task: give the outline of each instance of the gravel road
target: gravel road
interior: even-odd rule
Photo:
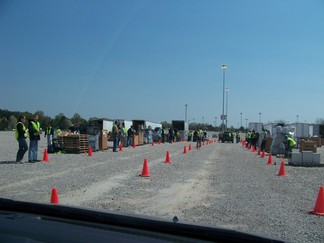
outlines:
[[[284,159],[287,177],[277,176],[282,158],[272,158],[276,165],[267,165],[267,157],[263,159],[238,144],[216,143],[205,145],[198,150],[192,142],[193,150],[183,154],[184,145],[188,149],[188,142],[139,146],[135,148],[124,148],[123,152],[113,153],[111,149],[104,151],[94,152],[92,157],[85,154],[49,154],[49,162],[45,162],[18,164],[14,162],[18,146],[14,138],[13,132],[0,132],[0,197],[33,202],[49,203],[51,188],[56,187],[59,193],[60,204],[135,214],[154,216],[171,221],[176,214],[181,223],[199,224],[207,226],[227,228],[290,242],[324,242],[324,217],[307,213],[314,207],[320,186],[324,186],[324,167],[290,167]],[[141,177],[144,158],[148,161],[150,177]],[[39,146],[39,159],[42,159],[46,141],[43,137]],[[164,163],[167,150],[171,156],[171,163]],[[318,149],[323,153],[323,148]]]

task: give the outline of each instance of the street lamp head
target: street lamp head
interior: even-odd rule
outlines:
[[[222,65],[221,68],[223,69],[227,69],[227,66],[226,65]]]

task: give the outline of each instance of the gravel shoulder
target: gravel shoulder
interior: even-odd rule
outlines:
[[[153,216],[171,221],[175,215],[180,219],[180,223],[186,223],[228,228],[291,242],[324,242],[324,217],[307,213],[315,204],[319,188],[324,185],[324,167],[292,167],[284,160],[287,177],[277,176],[282,158],[274,158],[275,165],[267,165],[267,158],[263,159],[238,144],[218,143],[208,144],[197,150],[192,142],[193,151],[183,154],[183,149],[188,143],[181,143],[139,146],[135,148],[124,148],[123,152],[115,153],[110,150],[94,152],[92,157],[83,154],[50,154],[48,163],[44,162],[20,164],[16,164],[14,160],[18,147],[12,132],[0,132],[0,195],[4,198],[34,202],[49,203],[51,188],[58,187],[60,204],[126,213]],[[141,177],[144,158],[148,160],[150,177]],[[42,159],[46,141],[42,138],[39,147],[39,159]],[[171,164],[164,163],[167,150],[171,155]],[[323,148],[319,148],[319,152],[323,153]]]

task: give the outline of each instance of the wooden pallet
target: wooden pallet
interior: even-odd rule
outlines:
[[[82,134],[70,134],[68,135],[59,137],[59,144],[61,148],[63,148],[66,153],[86,153],[88,152],[89,144],[88,135]]]

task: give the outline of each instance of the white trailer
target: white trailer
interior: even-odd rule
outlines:
[[[162,124],[160,123],[153,122],[144,120],[134,120],[132,121],[133,127],[136,131],[142,131],[149,128],[149,127],[153,130],[155,130],[155,128],[162,128]]]
[[[264,123],[256,122],[251,122],[250,121],[249,126],[250,131],[256,130],[254,131],[260,133],[262,132],[263,124]]]
[[[290,126],[294,129],[294,137],[297,138],[308,138],[310,134],[309,129],[309,124],[307,123],[295,123]]]
[[[102,128],[103,130],[107,130],[108,132],[112,131],[113,125],[114,124],[113,121],[105,120],[103,120]]]
[[[162,124],[160,123],[153,122],[149,121],[145,121],[145,128],[148,129],[146,128],[151,127],[152,130],[155,130],[155,128],[162,128]]]
[[[121,128],[123,123],[125,124],[125,128],[128,130],[133,124],[133,122],[131,121],[129,121],[121,119],[114,119],[114,123],[116,120],[120,125]]]

